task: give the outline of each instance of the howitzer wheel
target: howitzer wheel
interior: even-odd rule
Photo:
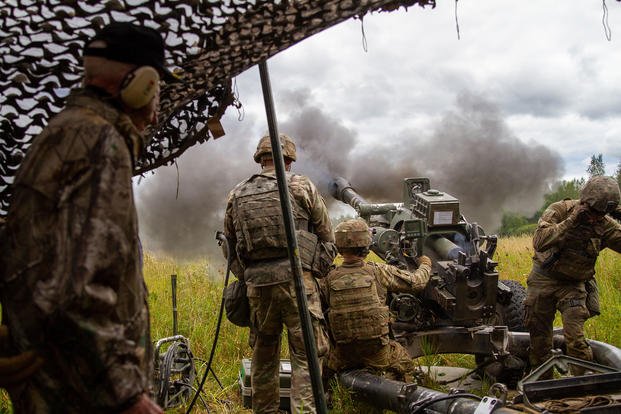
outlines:
[[[491,323],[496,326],[504,325],[508,327],[509,331],[518,332],[527,332],[528,330],[524,325],[525,308],[524,303],[526,296],[526,289],[522,286],[520,282],[513,280],[501,280],[501,282],[511,289],[512,295],[509,303],[504,305],[498,304],[495,318]]]

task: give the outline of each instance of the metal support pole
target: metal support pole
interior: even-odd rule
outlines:
[[[172,299],[173,321],[173,336],[177,335],[178,331],[177,318],[177,300],[176,295],[177,275],[175,274],[171,274],[171,279]]]
[[[318,360],[316,345],[306,298],[302,276],[302,269],[295,231],[295,226],[290,201],[283,156],[279,138],[268,70],[266,61],[261,61],[259,65],[259,69],[271,143],[272,152],[275,168],[287,240],[290,262],[292,270],[304,342],[314,398],[317,413],[326,414],[327,408],[321,378],[321,373]]]

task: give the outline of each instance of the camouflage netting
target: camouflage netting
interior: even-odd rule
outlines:
[[[435,0],[297,0],[293,1],[237,0],[213,1],[197,0],[3,0],[0,10],[0,213],[5,214],[8,204],[10,183],[32,139],[45,125],[48,119],[62,108],[68,89],[77,86],[81,79],[81,54],[85,40],[94,35],[96,29],[111,21],[126,21],[139,22],[159,30],[166,39],[168,64],[181,72],[182,81],[162,89],[160,123],[150,131],[154,139],[138,168],[138,175],[170,162],[194,144],[207,140],[211,135],[207,123],[210,118],[218,119],[229,105],[236,103],[231,91],[232,78],[261,61],[314,34],[352,17],[360,17],[371,11],[389,11],[414,5],[435,7]]]

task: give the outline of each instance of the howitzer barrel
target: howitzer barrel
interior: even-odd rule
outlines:
[[[356,393],[359,398],[377,407],[391,410],[401,413],[410,413],[419,408],[427,407],[434,412],[449,413],[472,414],[476,412],[481,402],[463,397],[458,394],[451,395],[420,386],[382,378],[362,370],[342,372],[339,376],[339,382]],[[520,411],[500,406],[494,410],[494,414],[516,414]],[[428,412],[423,409],[419,412]],[[489,410],[480,412],[491,412]]]
[[[345,178],[341,177],[337,177],[333,180],[332,187],[332,194],[334,198],[347,204],[348,204],[358,211],[360,204],[368,204],[366,200],[355,191],[351,185]]]
[[[336,177],[332,183],[332,194],[334,198],[347,204],[354,208],[360,216],[367,217],[371,215],[379,215],[387,213],[389,211],[397,209],[398,205],[394,203],[369,203],[359,194],[355,191],[349,182],[344,177]]]

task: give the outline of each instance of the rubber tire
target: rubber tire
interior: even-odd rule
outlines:
[[[512,290],[512,296],[509,304],[505,305],[498,305],[497,319],[495,322],[496,325],[506,325],[510,331],[519,332],[528,332],[528,329],[524,325],[525,308],[524,303],[526,296],[526,289],[520,282],[513,280],[502,280],[500,281]]]

